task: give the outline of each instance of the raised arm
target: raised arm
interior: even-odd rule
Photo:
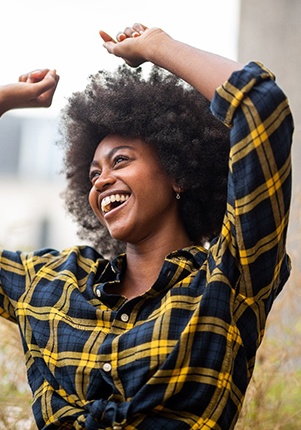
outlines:
[[[149,29],[137,23],[117,35],[117,42],[101,30],[100,35],[108,52],[124,59],[129,66],[136,67],[144,62],[149,61],[179,76],[210,100],[212,113],[231,129],[227,205],[222,231],[216,247],[212,247],[218,266],[242,295],[257,301],[258,297],[265,297],[267,310],[289,275],[290,264],[285,247],[290,204],[291,178],[290,150],[292,141],[293,121],[286,97],[275,82],[273,74],[261,64],[252,62],[246,66],[177,41],[158,28]]]
[[[104,31],[100,31],[100,35],[104,41],[104,46],[108,52],[124,59],[127,64],[135,68],[144,62],[149,61],[156,65],[166,69],[183,79],[194,87],[209,100],[211,100],[217,87],[227,80],[233,71],[241,69],[242,65],[234,61],[225,58],[191,46],[176,40],[171,37],[162,30],[158,28],[151,28],[149,29],[141,24],[135,24],[131,27],[128,27],[121,33],[117,35],[116,41]]]
[[[20,76],[19,82],[0,86],[0,116],[9,110],[19,108],[44,107],[48,107],[51,105],[54,93],[56,89],[59,79],[59,77],[54,70],[50,71],[48,68],[31,72]]]

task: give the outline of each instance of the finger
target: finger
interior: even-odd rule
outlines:
[[[31,72],[30,73],[31,76],[35,78],[37,78],[43,76],[43,77],[51,70],[50,69],[45,69],[47,68],[43,69],[37,69]]]
[[[36,71],[34,71],[23,74],[19,76],[18,81],[21,82],[28,82],[28,81],[32,74],[34,74],[34,72],[38,72],[39,75],[40,72],[38,70]]]
[[[141,33],[133,28],[134,27],[126,27],[124,31],[118,33],[116,38],[118,42],[121,42],[127,38],[139,37]]]
[[[124,31],[122,32],[128,37],[132,37],[132,35],[135,30],[131,27],[126,27]]]
[[[127,38],[127,37],[124,32],[119,32],[116,36],[116,40],[119,42],[121,42]]]
[[[28,78],[28,73],[25,74],[21,75],[20,75],[18,79],[19,82],[26,82]]]
[[[38,69],[31,72],[21,75],[18,80],[20,81],[18,82],[28,82],[30,83],[37,82],[43,79],[49,71],[49,69]]]
[[[43,79],[36,83],[35,82],[34,88],[36,91],[36,97],[42,96],[44,94],[48,94],[48,92],[54,92],[58,84],[59,80],[59,75],[57,75],[55,70],[50,70]]]
[[[51,105],[54,94],[58,84],[59,79],[59,75],[57,75],[55,70],[52,70],[47,73],[44,80],[38,83],[34,86],[37,90],[35,97],[35,101],[41,106],[48,107]]]
[[[102,30],[100,30],[99,33],[100,37],[102,38],[104,42],[112,42],[116,43],[116,42],[112,37]]]
[[[134,23],[132,27],[134,30],[140,34],[141,34],[146,30],[149,28],[144,25],[140,23]]]
[[[55,90],[55,88],[52,88],[39,96],[38,99],[39,103],[44,107],[50,107],[52,103]]]
[[[26,82],[31,83],[35,83],[40,81],[44,79],[44,77],[48,74],[49,70],[50,69],[37,69],[28,74],[28,78],[27,78]]]
[[[60,77],[57,73],[55,69],[53,70],[49,70],[46,76],[47,78],[48,76],[53,80],[54,80],[56,87],[59,81]]]

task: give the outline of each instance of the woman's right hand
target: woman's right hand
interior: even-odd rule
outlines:
[[[57,75],[55,70],[41,69],[24,74],[19,77],[19,82],[11,84],[4,85],[0,87],[0,116],[5,112],[11,109],[19,108],[48,107],[52,104],[53,97],[59,81],[59,76]]]
[[[59,81],[59,77],[55,70],[43,69],[38,69],[31,72],[24,74],[19,77],[19,83],[25,83],[25,86],[23,86],[23,96],[25,96],[27,91],[28,98],[24,97],[24,102],[29,104],[25,107],[48,107],[51,105],[54,93],[57,87]]]

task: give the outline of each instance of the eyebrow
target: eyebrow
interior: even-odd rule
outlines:
[[[111,150],[109,152],[106,156],[106,160],[110,160],[114,155],[114,154],[120,150],[124,149],[128,149],[132,151],[134,151],[134,149],[132,146],[126,145],[121,145],[116,147],[115,147]],[[93,167],[94,167],[99,165],[98,161],[97,161],[93,159],[91,163],[90,164],[90,168]]]

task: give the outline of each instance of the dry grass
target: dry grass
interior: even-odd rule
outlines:
[[[269,430],[292,430],[301,429],[301,344],[300,340],[301,332],[301,254],[300,250],[301,236],[301,189],[296,189],[294,195],[291,216],[290,229],[288,237],[288,248],[292,261],[293,268],[290,279],[274,305],[268,321],[267,333],[259,350],[254,374],[250,384],[236,430],[260,429]]]
[[[19,333],[15,325],[2,319],[0,321],[0,336],[1,340],[0,349],[1,366],[0,371],[1,388],[0,393],[0,430],[31,430],[36,429],[31,410],[31,394],[27,382],[24,361],[23,351],[21,345]]]
[[[295,430],[301,428],[301,344],[298,340],[300,336],[301,326],[301,319],[295,312],[296,295],[292,293],[292,283],[275,306],[269,320],[269,330],[259,350],[254,374],[250,384],[239,420],[235,430],[257,429],[272,430]],[[282,316],[284,308],[290,314],[288,319]]]

